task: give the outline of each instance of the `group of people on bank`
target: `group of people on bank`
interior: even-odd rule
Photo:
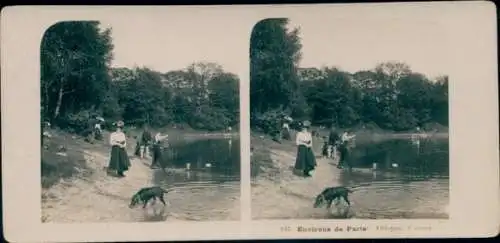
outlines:
[[[311,122],[307,120],[299,124],[300,130],[297,132],[295,140],[297,147],[297,154],[294,168],[296,173],[303,176],[308,177],[312,176],[312,172],[316,166],[316,158],[313,151],[313,138],[315,134],[310,130],[311,126]],[[332,126],[329,136],[326,138],[322,148],[322,156],[329,158],[334,158],[337,150],[340,157],[337,166],[341,170],[345,165],[349,166],[348,161],[348,157],[351,143],[355,136],[356,135],[351,135],[349,131],[344,131],[341,136]],[[282,131],[282,138],[289,140],[290,138],[290,119],[284,119]]]
[[[127,143],[127,138],[123,130],[124,125],[124,121],[119,121],[114,124],[116,130],[110,134],[109,142],[111,146],[110,160],[108,167],[108,173],[115,173],[119,177],[125,177],[124,173],[130,168],[130,161],[126,151]],[[151,168],[155,168],[159,166],[162,153],[162,142],[168,138],[168,134],[164,135],[158,131],[153,138],[151,131],[146,124],[141,136],[137,138],[135,153],[135,155],[143,159],[149,155],[150,148],[152,148],[152,159]]]
[[[163,156],[164,149],[170,147],[168,140],[169,135],[158,132],[154,135],[147,124],[143,126],[143,130],[141,135],[136,137],[136,145],[134,155],[140,158],[140,159],[151,158],[151,163],[150,165],[151,169],[162,168],[166,168],[163,160]],[[109,141],[111,148],[109,164],[107,168],[109,174],[114,174],[119,177],[123,177],[125,176],[124,172],[128,171],[131,165],[129,157],[126,150],[127,146],[127,137],[123,129],[125,125],[123,121],[118,121],[113,124],[115,131],[110,134]],[[97,136],[102,136],[102,132],[100,124],[105,121],[100,122],[92,122],[93,132],[89,136],[97,138]],[[230,133],[232,129],[230,126],[227,130]]]

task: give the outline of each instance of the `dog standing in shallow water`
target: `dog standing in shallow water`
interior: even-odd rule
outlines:
[[[314,208],[318,208],[326,203],[327,204],[327,208],[330,208],[333,201],[333,200],[340,199],[344,199],[344,200],[350,207],[350,202],[348,198],[348,194],[354,192],[346,187],[341,186],[339,187],[330,187],[325,189],[318,195],[317,196],[314,203]]]
[[[166,194],[172,190],[166,190],[158,186],[153,186],[155,187],[151,187],[143,188],[140,190],[135,194],[133,196],[129,205],[129,208],[133,208],[135,206],[140,203],[143,203],[143,208],[145,208],[150,200],[156,201],[156,199],[158,199],[162,202],[165,207],[166,203],[164,199],[164,194]]]

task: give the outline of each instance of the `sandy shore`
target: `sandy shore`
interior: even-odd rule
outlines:
[[[312,177],[304,178],[293,174],[293,167],[295,163],[296,150],[291,141],[283,141],[282,144],[273,143],[272,141],[255,137],[252,141],[252,145],[257,152],[252,160],[259,167],[260,171],[258,176],[252,179],[252,219],[272,219],[301,218],[306,216],[306,214],[323,214],[326,212],[320,209],[311,211],[314,198],[317,194],[321,192],[326,185],[331,186],[339,186],[341,182],[334,178],[339,178],[340,171],[330,164],[337,162],[317,157],[317,166]],[[266,150],[269,151],[269,158],[264,158],[265,154],[259,153]],[[255,160],[267,160],[264,164]],[[306,211],[302,210],[305,208],[309,209]]]
[[[88,176],[78,175],[67,181],[63,181],[49,188],[42,191],[42,219],[46,222],[97,222],[120,221],[135,221],[135,217],[131,217],[131,215],[120,213],[125,210],[129,211],[127,206],[131,196],[142,186],[150,185],[151,179],[151,171],[141,161],[134,159],[131,160],[132,166],[126,174],[126,178],[118,178],[107,176],[106,171],[102,169],[107,165],[107,156],[94,152],[88,151],[84,151],[86,164],[91,172]]]

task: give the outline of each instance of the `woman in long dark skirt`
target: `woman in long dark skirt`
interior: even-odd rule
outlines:
[[[305,121],[302,127],[302,131],[298,132],[296,136],[296,143],[298,147],[297,152],[296,162],[294,167],[295,171],[299,174],[307,177],[311,176],[311,172],[316,166],[316,160],[314,154],[312,150],[312,136],[308,129],[310,126],[310,121]]]
[[[108,172],[115,172],[119,177],[123,177],[126,175],[122,174],[130,168],[130,162],[126,150],[126,137],[122,130],[124,125],[123,121],[119,121],[116,125],[116,131],[110,134],[110,145],[112,146],[110,156],[110,161],[108,167]]]

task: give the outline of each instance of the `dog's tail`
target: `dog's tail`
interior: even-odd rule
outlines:
[[[174,189],[171,188],[169,189],[162,188],[160,187],[164,193],[168,193],[174,190]]]
[[[367,186],[371,185],[367,183],[363,183],[365,184],[361,184],[354,186],[349,187],[351,188],[346,188],[349,193],[354,193],[352,192],[356,191],[356,188]]]

